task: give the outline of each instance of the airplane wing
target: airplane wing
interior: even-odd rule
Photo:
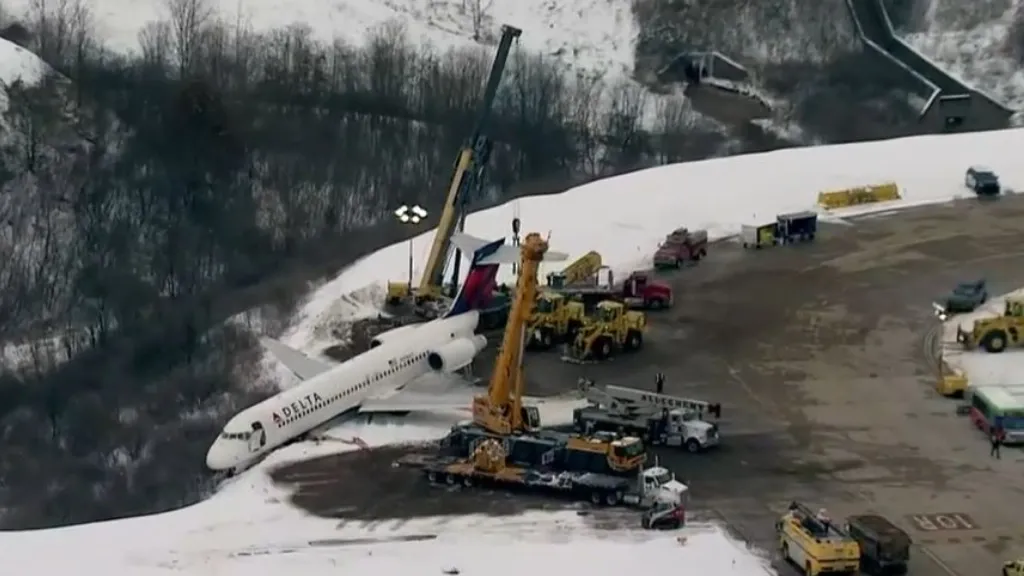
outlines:
[[[362,402],[359,409],[359,413],[390,412],[412,412],[459,409],[469,411],[472,398],[476,391],[472,382],[458,375],[438,373],[428,373],[410,382],[402,388],[389,394],[367,399]]]
[[[289,347],[278,341],[268,338],[261,338],[261,344],[276,358],[301,380],[307,380],[330,370],[334,366],[326,362],[312,358],[299,351]]]

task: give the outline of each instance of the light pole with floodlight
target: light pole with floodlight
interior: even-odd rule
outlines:
[[[394,213],[398,220],[404,224],[417,225],[425,219],[428,213],[425,209],[418,205],[401,205]],[[413,237],[409,238],[408,269],[409,294],[412,295],[413,285]]]

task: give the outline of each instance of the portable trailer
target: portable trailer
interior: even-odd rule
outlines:
[[[751,248],[758,249],[776,245],[777,223],[776,221],[753,224],[749,225],[745,224],[741,226],[740,237],[744,248]]]
[[[775,221],[741,226],[740,238],[744,247],[758,249],[779,244],[788,244],[813,241],[817,232],[818,217],[817,213],[809,211],[779,214]]]
[[[785,244],[813,241],[817,232],[818,214],[811,211],[802,211],[793,213],[779,214],[776,219],[776,231],[775,235],[780,244]]]

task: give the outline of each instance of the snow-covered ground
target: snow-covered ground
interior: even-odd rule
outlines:
[[[205,5],[228,25],[245,24],[258,32],[294,23],[308,26],[319,39],[329,41],[339,38],[358,44],[366,38],[367,33],[385,22],[394,21],[404,24],[411,40],[417,43],[428,42],[440,48],[473,45],[475,33],[484,41],[495,39],[500,24],[511,24],[524,30],[521,42],[522,48],[559,58],[575,69],[594,73],[625,74],[632,70],[634,45],[637,33],[628,2],[613,0],[521,0],[513,3],[491,0],[323,0],[316,2],[287,2],[280,0],[207,0]],[[138,34],[147,23],[168,18],[167,0],[140,0],[129,3],[92,1],[91,7],[98,37],[111,49],[122,51],[138,51]],[[16,14],[27,13],[35,0],[7,0],[4,7]]]
[[[29,85],[39,81],[48,69],[47,65],[34,54],[7,40],[0,39],[0,83],[5,87],[19,80]]]
[[[1024,69],[1010,58],[1006,49],[1007,35],[1013,16],[1016,3],[1011,1],[1008,9],[997,18],[967,29],[941,30],[930,30],[903,36],[906,42],[941,66],[1002,103],[1016,110],[1024,109]]]
[[[667,233],[678,227],[706,228],[713,239],[735,234],[743,224],[774,220],[777,213],[815,208],[818,192],[889,182],[897,182],[904,200],[833,212],[833,216],[848,216],[950,200],[970,194],[963,185],[965,169],[972,163],[985,163],[995,170],[1010,189],[1024,182],[1024,169],[1017,152],[1024,143],[1024,129],[996,132],[918,137],[877,142],[793,149],[665,166],[598,181],[556,195],[525,198],[469,216],[465,231],[484,238],[507,236],[514,213],[518,212],[524,232],[550,233],[551,248],[578,256],[595,249],[619,275],[633,269],[649,267],[654,250]],[[405,276],[408,264],[408,244],[402,243],[387,247],[355,263],[322,289],[339,295],[368,289]],[[434,234],[430,231],[413,239],[414,275],[418,276]],[[504,279],[510,279],[511,270],[504,270]]]
[[[215,496],[197,505],[164,514],[58,529],[0,534],[0,557],[9,573],[34,574],[133,576],[182,575],[251,576],[292,573],[305,575],[396,576],[414,574],[438,574],[454,568],[464,574],[518,575],[527,572],[543,576],[559,576],[569,573],[617,576],[641,566],[646,569],[674,571],[684,567],[695,574],[758,576],[772,573],[765,558],[735,541],[718,526],[698,524],[676,533],[658,533],[635,530],[593,530],[574,512],[533,513],[503,518],[468,516],[415,520],[402,522],[350,523],[308,517],[286,503],[287,495],[271,484],[264,470],[283,461],[311,456],[290,446],[223,487]],[[371,447],[440,436],[447,427],[440,422],[411,424],[398,425],[344,424],[333,433],[339,436],[358,436]],[[321,452],[355,450],[344,443],[322,443]]]

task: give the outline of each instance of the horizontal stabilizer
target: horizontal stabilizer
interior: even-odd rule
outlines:
[[[475,264],[482,265],[519,263],[521,259],[521,250],[518,246],[502,245],[491,253],[478,259]],[[452,239],[452,243],[466,254],[473,254],[478,250],[492,242],[461,233],[456,233]],[[559,262],[568,260],[570,255],[560,252],[550,251],[545,254],[543,261],[548,262]]]
[[[278,341],[268,338],[261,338],[260,342],[271,354],[302,381],[307,380],[331,370],[334,366],[326,362],[312,358],[299,351],[289,347]]]

